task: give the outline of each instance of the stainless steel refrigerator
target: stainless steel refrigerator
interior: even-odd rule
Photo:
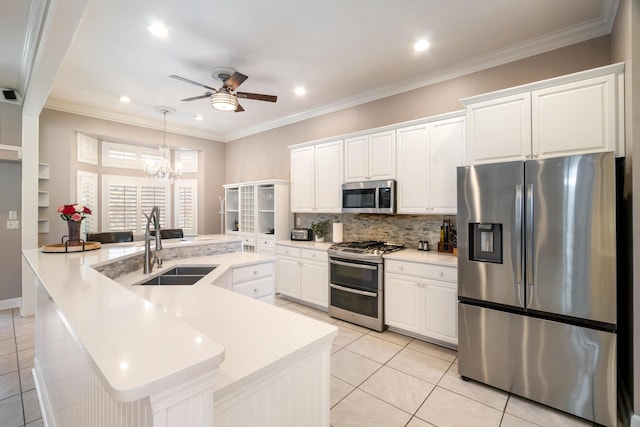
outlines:
[[[482,382],[603,425],[616,425],[616,170],[613,152],[568,157],[463,167],[458,168],[458,222],[459,372],[461,376]]]

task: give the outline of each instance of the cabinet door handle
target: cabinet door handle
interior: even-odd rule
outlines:
[[[439,276],[443,276],[444,274],[441,270],[438,274]]]
[[[403,265],[399,266],[399,270],[403,270],[405,268],[402,266]]]
[[[258,293],[259,291],[258,287],[257,289],[256,287],[254,290],[254,293]]]
[[[258,270],[256,270],[252,273],[255,275],[258,275],[259,274]]]
[[[534,153],[533,157],[536,158],[538,157],[538,153]]]

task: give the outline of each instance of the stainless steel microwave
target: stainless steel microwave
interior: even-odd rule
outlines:
[[[395,180],[382,180],[380,181],[367,181],[346,183],[342,184],[342,213],[363,213],[386,214],[396,214],[396,184]]]

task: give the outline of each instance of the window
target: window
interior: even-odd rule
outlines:
[[[99,164],[98,163],[98,139],[90,137],[81,133],[77,133],[77,161],[95,165]]]
[[[152,148],[128,144],[118,143],[107,141],[102,141],[102,166],[141,170],[147,162],[156,162],[161,160],[158,148]]]
[[[186,173],[198,173],[198,152],[194,150],[183,151],[181,150],[179,151],[174,151],[175,163],[180,164],[183,172]]]
[[[83,233],[98,232],[97,224],[99,219],[98,198],[98,178],[97,174],[83,171],[77,171],[77,203],[87,207],[92,210],[92,215],[87,216],[82,222],[81,235],[82,237]]]
[[[175,224],[175,228],[182,228],[185,235],[197,235],[197,180],[193,179],[181,179],[174,181],[174,202]]]
[[[123,231],[144,232],[147,220],[144,214],[149,214],[153,206],[158,206],[160,213],[160,225],[164,228],[171,228],[166,225],[171,224],[170,205],[170,184],[157,181],[151,178],[139,178],[123,176],[102,175],[102,215],[101,230],[106,231]]]

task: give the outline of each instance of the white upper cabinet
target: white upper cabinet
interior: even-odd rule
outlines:
[[[395,179],[395,131],[390,130],[381,132],[345,139],[345,182],[351,182],[373,180]]]
[[[467,150],[469,157],[469,163],[488,163],[498,161],[508,161],[524,159],[531,153],[531,100],[530,93],[528,92],[470,104],[467,107]]]
[[[343,178],[343,155],[342,140],[340,140],[293,148],[291,150],[291,212],[341,213],[341,186]]]
[[[397,129],[397,158],[398,162],[397,179],[397,206],[399,214],[455,214],[457,210],[456,195],[456,168],[464,164],[465,118],[462,114],[454,117],[419,124]]]
[[[291,160],[291,212],[312,212],[315,207],[315,146],[307,146],[300,148],[292,149],[290,158]]]
[[[548,157],[599,151],[614,151],[616,147],[616,80],[614,75],[608,75],[534,91],[531,95],[532,107],[532,137],[533,157]]]
[[[625,155],[623,124],[624,118],[624,64],[611,65],[462,100],[467,110],[467,164],[546,158],[604,151],[615,151],[617,156]]]
[[[430,205],[432,213],[457,214],[457,167],[464,164],[465,133],[466,135],[465,116],[430,123],[431,124],[430,151],[430,171],[431,175],[430,184]]]

